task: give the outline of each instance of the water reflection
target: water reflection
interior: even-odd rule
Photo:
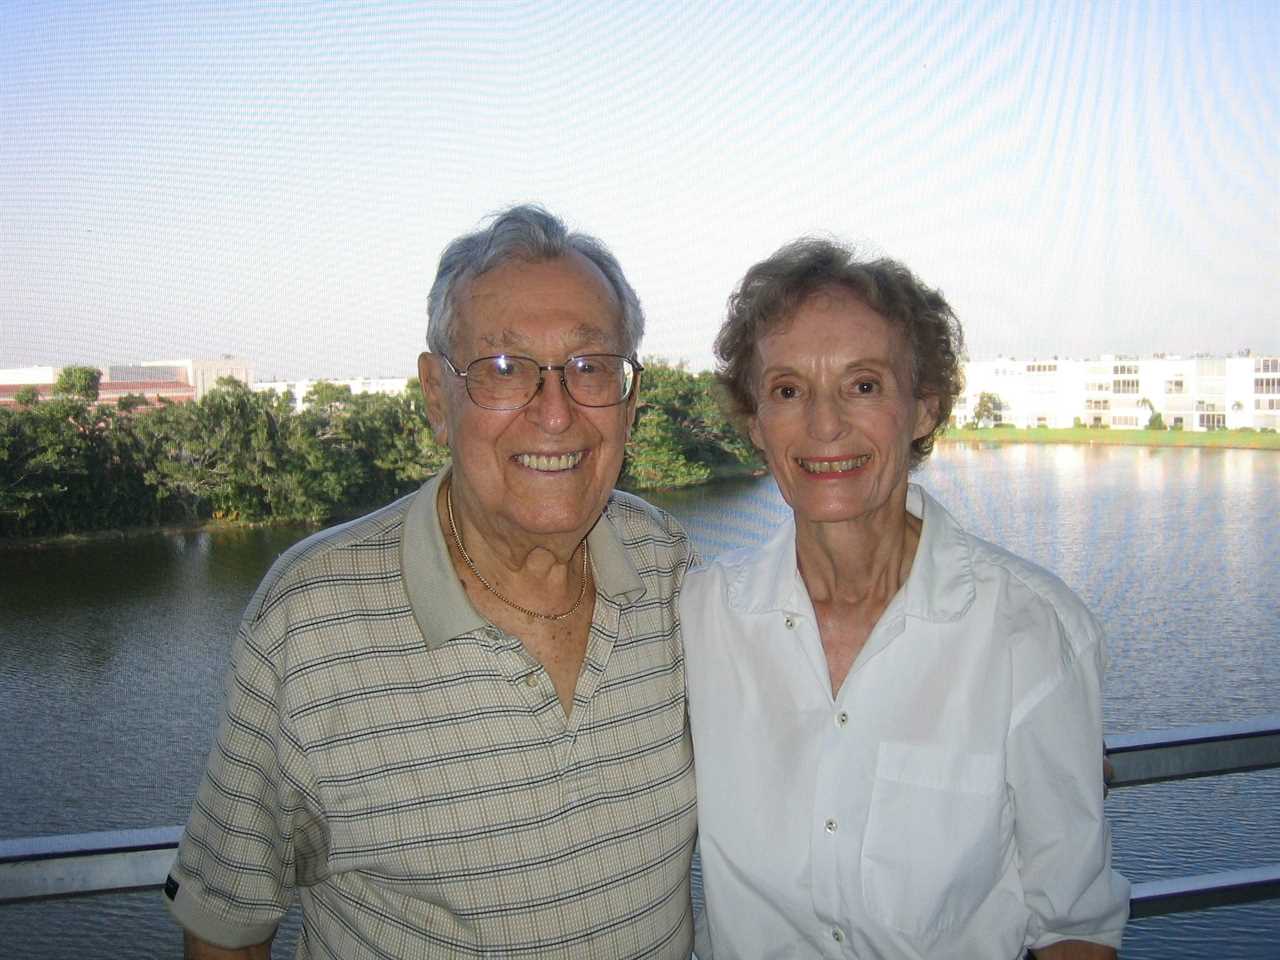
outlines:
[[[943,444],[917,477],[969,529],[1053,570],[1084,597],[1105,625],[1111,659],[1104,708],[1108,732],[1156,729],[1280,712],[1280,603],[1280,520],[1274,502],[1280,486],[1280,455],[1271,452],[1072,446],[990,446]],[[0,836],[67,833],[179,823],[185,818],[213,733],[231,637],[245,602],[270,563],[306,529],[215,529],[0,553],[0,763],[7,780],[0,797]],[[1108,802],[1118,864],[1130,878],[1144,879],[1280,861],[1280,771],[1115,791]],[[765,540],[789,514],[772,481],[764,477],[651,497],[684,521],[696,546],[707,556]],[[1125,957],[1197,957],[1213,942],[1216,956],[1256,956],[1280,937],[1280,902],[1134,924]],[[56,903],[0,911],[0,953],[13,948],[18,930],[39,929],[52,946],[22,956],[113,956],[112,950],[71,952],[94,942],[91,927],[63,929],[62,918],[95,916],[92,900],[85,907]],[[139,924],[164,923],[147,894]]]

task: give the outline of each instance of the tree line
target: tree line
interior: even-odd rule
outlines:
[[[197,402],[148,404],[143,397],[125,397],[117,404],[98,403],[99,373],[91,367],[64,368],[50,398],[41,399],[34,388],[19,391],[12,407],[0,408],[0,537],[33,537],[127,527],[201,523],[209,519],[244,522],[322,522],[357,514],[410,492],[449,462],[449,451],[432,439],[416,379],[400,395],[353,394],[348,387],[320,381],[308,392],[299,411],[291,394],[253,391],[237,380],[225,379]],[[649,359],[642,378],[640,405],[620,485],[635,490],[679,487],[761,468],[754,448],[735,431],[715,401],[712,376]]]

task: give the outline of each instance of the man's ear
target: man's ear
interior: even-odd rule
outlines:
[[[632,431],[638,421],[639,398],[642,382],[643,373],[636,373],[636,380],[633,386],[632,392],[627,404],[626,426],[624,444],[629,442]]]
[[[424,399],[428,423],[435,439],[441,445],[448,445],[447,410],[447,403],[444,379],[447,373],[440,356],[429,352],[422,352],[418,359],[418,369],[420,384]]]

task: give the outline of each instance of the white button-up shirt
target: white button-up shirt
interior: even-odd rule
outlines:
[[[816,957],[1013,959],[1029,948],[1077,937],[1118,946],[1127,916],[1129,884],[1110,868],[1110,834],[1103,812],[1100,680],[1104,662],[1101,628],[1077,597],[1053,575],[963,531],[943,508],[919,487],[910,485],[907,509],[924,522],[910,577],[887,607],[834,698],[813,608],[796,565],[794,524],[789,520],[764,548],[730,554],[686,578],[681,604],[698,793],[698,815],[706,904],[698,944],[699,959]]]

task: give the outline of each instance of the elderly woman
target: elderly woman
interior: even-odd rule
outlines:
[[[859,262],[843,246],[801,239],[750,269],[729,302],[729,315],[716,341],[720,381],[794,514],[762,548],[729,555],[688,576],[681,599],[698,793],[700,843],[706,898],[697,947],[700,960],[771,957],[982,958],[1115,956],[1127,914],[1128,884],[1110,868],[1109,830],[1102,809],[1100,678],[1104,662],[1102,630],[1079,599],[1053,575],[965,532],[944,508],[907,477],[929,453],[960,389],[961,331],[946,301],[894,261]]]

